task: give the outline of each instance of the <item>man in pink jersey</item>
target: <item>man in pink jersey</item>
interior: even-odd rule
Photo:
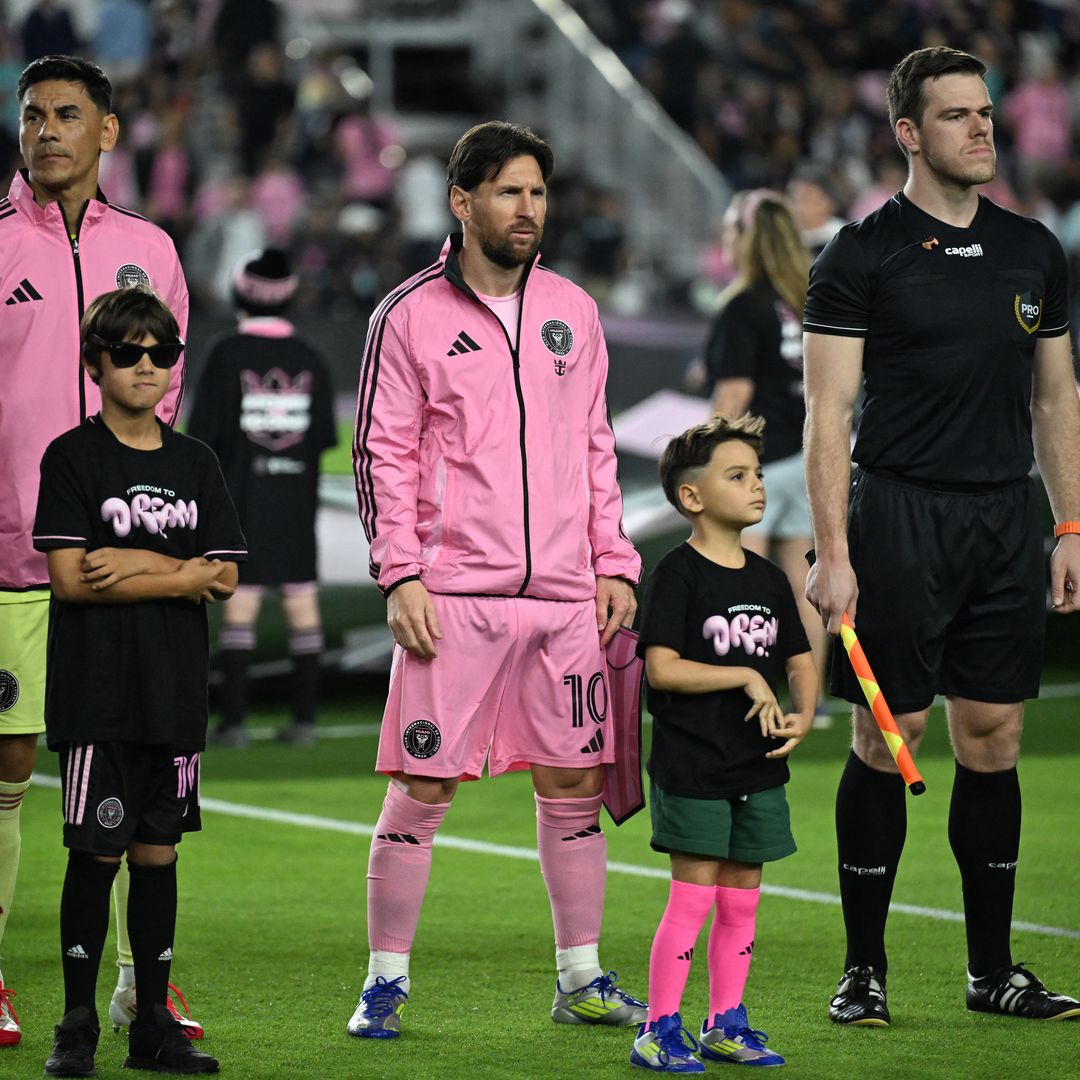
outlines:
[[[182,336],[186,334],[188,292],[174,245],[162,230],[137,214],[108,202],[98,187],[100,156],[115,147],[120,125],[111,110],[111,84],[99,67],[77,56],[45,56],[28,65],[19,78],[20,147],[25,166],[15,174],[7,196],[0,198],[0,383],[0,456],[4,476],[0,502],[0,935],[2,940],[15,885],[20,853],[20,805],[30,781],[39,733],[44,731],[45,650],[50,596],[46,560],[31,542],[42,454],[51,440],[99,410],[101,397],[80,362],[79,323],[86,307],[101,293],[138,284],[153,286],[176,315]],[[134,979],[125,919],[127,873],[117,877],[121,977],[110,1013],[114,1023],[127,1025],[134,1014]],[[0,978],[0,1047],[18,1044],[22,1036],[10,999],[15,993]],[[178,413],[183,385],[183,360],[172,367],[169,388],[156,412],[170,424]],[[196,1023],[188,1027],[189,1034],[202,1035]]]
[[[647,1011],[599,965],[598,948],[606,874],[606,842],[599,826],[603,765],[614,760],[603,647],[636,610],[632,587],[640,577],[641,562],[621,527],[622,506],[606,400],[607,353],[595,303],[581,289],[538,263],[553,152],[541,138],[516,124],[490,122],[473,127],[457,143],[448,165],[449,204],[463,231],[450,236],[438,261],[391,292],[372,316],[361,372],[354,449],[359,510],[371,547],[371,571],[387,599],[388,619],[396,644],[376,768],[391,777],[372,843],[368,871],[369,974],[347,1031],[368,1038],[396,1038],[410,989],[409,958],[430,868],[432,841],[461,779],[529,767],[535,789],[540,866],[552,906],[558,971],[552,1019],[562,1023],[639,1024]]]

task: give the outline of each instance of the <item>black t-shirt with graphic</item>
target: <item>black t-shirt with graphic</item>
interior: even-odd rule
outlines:
[[[1036,339],[1068,333],[1068,272],[1060,242],[1040,223],[1009,212],[982,196],[970,227],[956,228],[929,216],[900,193],[863,220],[845,226],[824,249],[812,268],[803,329],[813,333],[865,339],[863,362],[866,397],[852,458],[863,467],[889,472],[916,484],[948,490],[980,490],[1006,485],[1027,475],[1033,462],[1030,405]]]
[[[775,690],[786,677],[786,659],[810,650],[789,583],[780,568],[753,553],[745,551],[746,563],[740,570],[719,566],[685,543],[668,553],[653,571],[646,588],[638,650],[642,657],[649,646],[665,646],[675,650],[683,659],[707,664],[753,668]],[[666,793],[693,798],[732,798],[785,784],[790,776],[786,759],[766,759],[764,755],[784,741],[762,736],[758,719],[743,720],[752,703],[742,688],[690,695],[647,687],[647,706],[654,719],[652,748],[647,770],[654,781]]]
[[[761,459],[762,465],[784,459],[801,452],[805,411],[802,374],[803,363],[802,327],[798,317],[769,284],[761,283],[735,294],[717,314],[711,327],[705,350],[705,360],[711,385],[724,378],[748,378],[754,380],[754,392],[748,410],[765,418],[765,446]]]
[[[316,579],[316,522],[320,454],[337,442],[330,377],[322,357],[303,339],[294,335],[286,320],[252,320],[246,327],[267,326],[271,333],[241,332],[224,336],[213,344],[187,425],[188,434],[206,443],[217,453],[250,547],[249,561],[240,568],[242,583],[272,585]]]
[[[208,636],[205,605],[182,599],[159,599],[117,604],[64,602],[53,597],[50,608],[45,713],[48,743],[52,749],[64,743],[119,740],[197,750],[204,748],[207,723]],[[120,443],[97,414],[53,441],[43,455],[34,539],[36,550],[113,547],[149,550],[182,560],[197,557],[243,562],[246,544],[214,454],[207,447],[160,424],[162,446],[156,450],[138,450]]]

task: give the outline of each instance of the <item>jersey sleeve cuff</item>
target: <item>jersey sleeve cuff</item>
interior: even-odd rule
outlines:
[[[863,327],[849,327],[808,321],[804,319],[803,330],[808,333],[823,335],[857,338],[865,338],[869,332],[869,328]]]

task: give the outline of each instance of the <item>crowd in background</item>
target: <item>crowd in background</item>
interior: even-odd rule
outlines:
[[[99,32],[80,41],[64,1],[40,0],[6,20],[0,3],[0,79],[12,88],[24,62],[48,52],[79,51],[100,61],[114,81],[124,137],[103,163],[102,187],[113,201],[141,210],[174,235],[198,305],[225,303],[229,270],[235,258],[268,242],[292,248],[305,285],[296,307],[346,317],[366,312],[390,285],[431,259],[448,229],[443,172],[446,146],[410,144],[401,123],[370,108],[371,80],[346,47],[319,50],[288,40],[286,6],[270,0],[99,0]],[[991,65],[987,81],[994,102],[1000,176],[986,190],[997,202],[1045,222],[1061,239],[1073,262],[1076,311],[1080,310],[1080,6],[1070,0],[637,0],[571,0],[579,13],[727,177],[733,188],[768,187],[788,194],[812,246],[819,246],[840,221],[862,216],[902,186],[906,171],[884,113],[884,80],[894,60],[918,46],[946,43],[972,51]],[[596,189],[556,173],[551,224],[544,254],[584,281],[604,303],[630,260],[618,193]],[[703,237],[701,282],[669,282],[668,296],[705,307],[729,275],[717,238]],[[0,102],[0,161],[17,164],[17,105],[11,92]]]

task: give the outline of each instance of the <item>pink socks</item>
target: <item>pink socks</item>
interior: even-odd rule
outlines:
[[[410,953],[430,872],[432,839],[450,804],[425,804],[411,798],[391,780],[370,848],[368,871],[368,946],[373,950],[398,953]]]
[[[649,1000],[648,1020],[651,1024],[662,1016],[672,1015],[680,1010],[680,1005],[697,939],[713,905],[716,890],[715,886],[703,886],[672,880],[670,884],[669,900],[653,940],[650,956],[649,973]]]
[[[673,880],[670,885],[669,901],[654,937],[650,955],[648,1020],[651,1024],[661,1017],[679,1012],[696,942],[714,904],[716,912],[708,943],[708,962],[710,989],[709,1023],[718,1014],[741,1004],[750,964],[760,890],[696,885]]]
[[[708,942],[708,958],[710,990],[709,1020],[711,1024],[716,1015],[736,1007],[741,1003],[750,965],[755,931],[756,913],[760,896],[760,888],[742,889],[717,886],[715,890],[716,914]]]
[[[552,799],[536,794],[539,862],[551,905],[557,949],[597,944],[600,936],[606,876],[606,841],[598,822],[603,797]]]

